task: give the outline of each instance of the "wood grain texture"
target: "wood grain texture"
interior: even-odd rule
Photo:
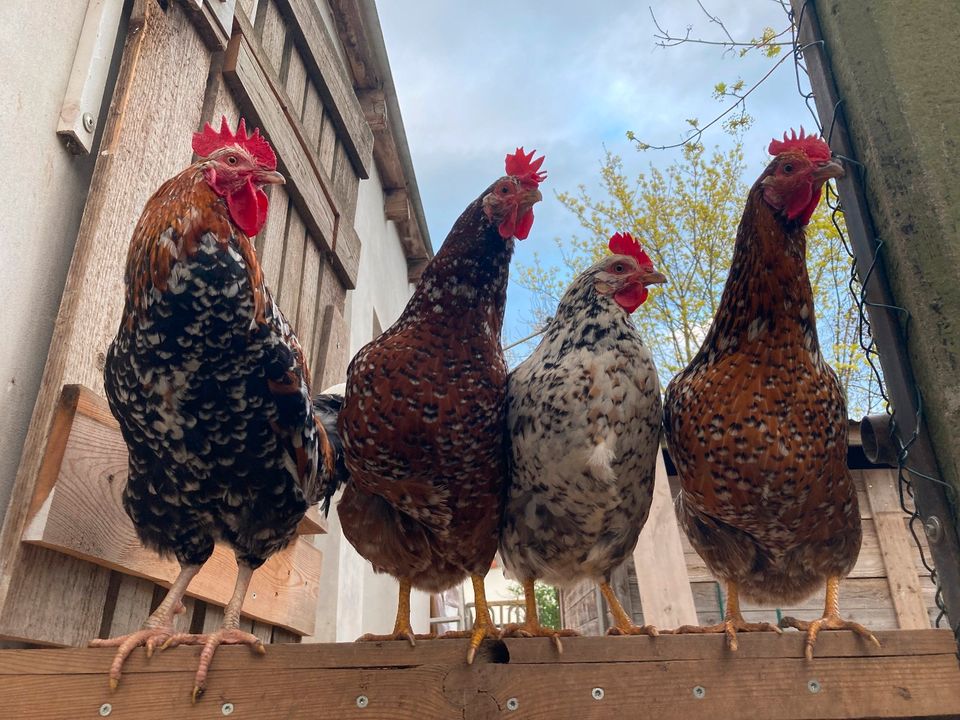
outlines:
[[[305,245],[298,313],[293,324],[302,347],[307,355],[307,364],[312,374],[315,366],[314,352],[317,321],[317,312],[321,274],[322,261],[320,248],[311,236],[307,235]],[[317,390],[322,388],[313,388]]]
[[[258,235],[256,239],[256,248],[266,284],[274,294],[279,290],[284,248],[284,243],[287,230],[288,215],[290,210],[289,196],[284,188],[273,184],[269,189],[269,208],[265,226]]]
[[[298,118],[302,120],[307,78],[305,65],[296,48],[291,45],[288,50],[289,54],[286,63],[286,72],[283,83],[284,87],[291,101],[291,107]]]
[[[219,718],[224,702],[233,704],[232,717],[334,718],[449,719],[525,718],[529,719],[651,717],[667,720],[811,719],[956,717],[960,710],[960,678],[952,637],[946,630],[882,633],[885,651],[864,650],[849,632],[823,639],[822,655],[811,664],[802,659],[802,635],[744,637],[738,654],[726,652],[722,637],[701,636],[609,638],[572,638],[564,641],[564,652],[559,658],[548,639],[485,641],[473,667],[463,664],[464,641],[430,641],[411,648],[405,643],[271,645],[265,656],[253,656],[246,647],[222,647],[213,662],[206,696],[192,707],[189,700],[198,649],[181,647],[155,655],[149,662],[139,649],[129,658],[119,690],[109,693],[105,678],[112,650],[0,650],[0,697],[11,717],[52,718],[95,716],[102,703],[111,703],[111,718]],[[818,693],[808,690],[810,680],[818,681]],[[705,690],[701,699],[692,692],[698,686]],[[602,699],[595,699],[595,687],[603,690]]]
[[[281,69],[284,46],[287,31],[285,22],[275,1],[271,0],[261,0],[256,16],[256,28],[261,46],[264,52],[265,60],[270,63],[273,70],[278,76]]]
[[[291,21],[290,28],[309,73],[322,81],[317,84],[323,101],[343,141],[352,166],[357,176],[364,179],[368,178],[372,155],[373,137],[351,83],[336,51],[334,44],[312,0],[278,0],[278,4]]]
[[[304,258],[305,226],[300,214],[295,207],[291,207],[289,213],[286,239],[284,248],[280,283],[278,288],[277,299],[284,316],[292,323],[297,319]]]
[[[346,378],[346,372],[349,361],[348,355],[349,341],[348,330],[340,309],[332,305],[326,305],[321,320],[317,343],[318,347],[317,355],[318,361],[317,368],[315,372],[316,386],[321,389],[344,382]]]
[[[320,95],[312,79],[308,78],[306,82],[302,122],[308,146],[315,153],[319,151],[320,135],[324,112]],[[326,173],[329,177],[329,169]]]
[[[662,452],[657,451],[655,483],[650,513],[633,552],[633,558],[639,590],[644,622],[658,627],[671,628],[686,624],[697,624],[697,614],[690,587],[681,539],[681,533],[673,507],[668,478]]]
[[[165,12],[152,0],[142,3],[143,15],[134,14],[126,40],[117,81],[53,335],[41,385],[0,540],[0,636],[21,637],[28,634],[37,642],[67,644],[85,641],[98,631],[110,570],[34,547],[19,544],[60,392],[64,384],[79,383],[99,390],[106,347],[117,329],[123,302],[123,266],[131,233],[147,199],[161,183],[191,162],[191,135],[198,128],[210,65],[210,52],[178,2],[170,4]],[[177,68],[176,82],[170,82],[169,68]]]
[[[173,559],[164,559],[143,548],[121,504],[121,496],[127,472],[127,450],[117,426],[102,400],[84,388],[70,388],[68,394],[77,398],[56,482],[46,495],[24,530],[23,539],[27,543],[129,574],[165,583],[171,583],[180,568]],[[285,550],[271,558],[254,575],[244,605],[244,615],[304,634],[313,632],[322,554],[312,543],[297,539]],[[236,563],[231,549],[218,544],[214,554],[190,585],[189,595],[224,606],[231,595],[236,575]],[[39,602],[63,604],[62,596],[45,590]],[[315,517],[305,526],[309,529],[320,527]],[[77,641],[83,642],[96,635],[97,629]],[[100,595],[106,596],[109,574]],[[38,591],[31,581],[25,589]],[[100,613],[92,613],[99,623]]]

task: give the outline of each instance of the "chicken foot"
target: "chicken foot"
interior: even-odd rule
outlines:
[[[723,623],[707,626],[698,626],[686,625],[679,627],[671,632],[674,634],[715,633],[725,633],[727,648],[731,651],[736,651],[738,647],[737,632],[760,632],[769,631],[781,634],[782,630],[776,625],[767,622],[749,623],[743,619],[739,604],[739,590],[737,584],[733,581],[727,580],[727,605]]]
[[[450,631],[443,634],[440,639],[453,639],[470,637],[470,641],[466,660],[468,665],[472,663],[475,657],[476,651],[485,637],[499,639],[501,634],[490,618],[489,610],[486,599],[483,577],[476,575],[470,575],[474,589],[476,617],[472,631]]]
[[[400,579],[397,615],[393,632],[385,635],[379,635],[368,633],[358,638],[356,642],[406,640],[415,648],[417,639],[434,639],[436,635],[435,631],[428,634],[414,634],[410,622],[410,605],[411,581],[405,577]]]
[[[813,651],[820,630],[850,630],[880,647],[880,643],[873,633],[859,623],[842,619],[839,612],[839,576],[829,576],[826,583],[825,609],[822,617],[813,621],[804,621],[791,617],[783,617],[780,621],[780,627],[792,627],[806,632],[805,655],[807,660],[813,660]]]
[[[179,645],[203,645],[191,699],[194,704],[205,690],[207,676],[216,649],[221,645],[247,645],[256,653],[261,655],[267,653],[263,644],[257,636],[239,629],[241,607],[254,570],[251,566],[238,560],[238,574],[234,592],[224,611],[224,618],[220,629],[213,633],[196,634],[182,633],[173,635],[159,648],[162,650]]]
[[[112,691],[117,689],[121,678],[123,665],[134,649],[142,645],[146,647],[147,658],[151,657],[156,647],[161,646],[175,633],[173,623],[174,616],[185,611],[182,599],[190,582],[200,569],[202,565],[181,565],[180,572],[161,603],[143,624],[140,630],[125,635],[107,639],[95,639],[88,643],[90,647],[118,647],[109,671],[109,685]]]
[[[601,582],[599,587],[614,617],[615,625],[607,630],[607,635],[648,635],[652,637],[659,637],[659,632],[655,626],[651,625],[636,626],[625,611],[613,590],[607,582]]]
[[[578,632],[568,629],[557,630],[543,627],[540,623],[538,617],[533,579],[527,579],[523,583],[525,602],[525,619],[523,623],[511,623],[504,627],[501,633],[501,637],[551,637],[558,654],[562,654],[563,648],[560,638],[565,637],[579,636]]]

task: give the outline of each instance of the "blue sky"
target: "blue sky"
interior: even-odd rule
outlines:
[[[628,172],[672,162],[679,151],[637,151],[624,135],[630,129],[650,144],[669,144],[682,139],[688,129],[685,118],[713,119],[724,107],[711,96],[714,84],[743,78],[748,88],[768,71],[773,62],[754,52],[744,58],[716,47],[688,44],[666,49],[657,46],[650,7],[663,27],[680,36],[691,26],[690,36],[723,40],[723,30],[709,21],[695,0],[651,0],[650,4],[610,0],[534,2],[490,0],[479,4],[443,0],[379,0],[378,10],[431,237],[438,249],[458,214],[503,172],[503,156],[519,145],[545,154],[548,174],[530,238],[518,243],[513,265],[532,265],[535,252],[548,264],[557,256],[556,242],[579,232],[579,224],[555,199],[554,192],[598,187],[600,160],[606,148],[622,156]],[[792,126],[815,127],[797,87],[790,58],[747,101],[755,122],[745,137],[748,182],[752,182],[765,162],[768,140]],[[702,0],[705,8],[720,18],[737,41],[758,36],[766,25],[781,31],[788,23],[780,4],[774,0]],[[508,295],[505,337],[512,340],[525,334],[530,315],[528,293],[512,281]],[[727,137],[718,126],[703,138],[707,145],[727,145]]]

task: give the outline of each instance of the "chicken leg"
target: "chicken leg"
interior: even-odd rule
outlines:
[[[234,592],[224,611],[224,618],[220,629],[213,633],[196,634],[184,633],[171,635],[160,648],[162,650],[179,645],[203,645],[191,700],[194,704],[203,693],[210,665],[218,646],[227,644],[248,645],[255,652],[262,655],[266,652],[262,641],[255,635],[239,630],[239,623],[242,604],[254,570],[251,566],[238,558],[238,574]]]
[[[468,665],[473,663],[477,649],[485,637],[499,639],[500,633],[491,620],[485,594],[484,579],[478,575],[471,575],[475,598],[475,605],[476,617],[472,631],[450,631],[443,634],[441,639],[452,639],[470,637],[470,642],[466,660]]]
[[[803,621],[790,617],[783,617],[780,621],[780,627],[792,627],[802,631],[806,631],[805,656],[807,660],[813,660],[813,649],[820,631],[825,630],[850,630],[880,647],[880,643],[873,633],[859,623],[842,619],[839,612],[839,576],[829,576],[826,583],[825,609],[822,617],[813,621]]]
[[[563,653],[563,647],[560,638],[580,635],[576,631],[568,629],[555,630],[551,628],[545,628],[540,624],[538,616],[535,592],[535,583],[533,579],[528,579],[523,582],[525,605],[525,618],[523,623],[513,623],[505,626],[500,637],[551,637],[558,653]]]
[[[607,582],[602,582],[599,587],[614,617],[615,625],[607,631],[607,635],[648,635],[652,637],[658,637],[659,633],[656,627],[652,625],[636,626],[627,614],[610,586]]]
[[[736,651],[738,647],[737,632],[752,632],[769,631],[781,634],[781,630],[778,626],[767,622],[749,623],[744,620],[741,613],[739,603],[739,590],[736,581],[727,580],[727,606],[723,622],[715,625],[701,626],[684,625],[674,630],[673,634],[704,633],[725,633],[727,646],[730,651]]]
[[[190,582],[200,569],[201,565],[184,565],[161,603],[143,624],[140,630],[125,635],[107,639],[94,639],[89,643],[89,647],[118,647],[109,671],[109,684],[112,691],[118,687],[122,674],[122,668],[125,661],[136,647],[145,645],[148,658],[152,656],[154,649],[167,641],[174,634],[173,617],[184,610],[182,599]]]
[[[357,639],[357,642],[401,640],[406,640],[415,648],[417,639],[432,639],[436,637],[436,633],[422,634],[414,634],[410,622],[410,606],[411,580],[402,577],[399,581],[399,591],[397,615],[393,632],[385,635],[366,634]]]

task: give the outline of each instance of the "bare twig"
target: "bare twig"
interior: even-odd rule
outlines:
[[[710,21],[719,25],[728,39],[724,40],[711,40],[691,37],[692,25],[687,26],[685,35],[682,37],[674,36],[660,24],[652,8],[648,6],[649,13],[659,34],[655,33],[654,38],[658,40],[657,45],[664,48],[671,47],[686,43],[690,43],[724,47],[724,53],[730,52],[737,48],[743,48],[747,51],[754,49],[773,47],[792,47],[793,43],[788,41],[778,42],[773,41],[789,33],[792,28],[788,27],[771,37],[748,41],[738,41],[732,37],[723,23],[719,18],[710,14],[698,0],[699,5]]]

